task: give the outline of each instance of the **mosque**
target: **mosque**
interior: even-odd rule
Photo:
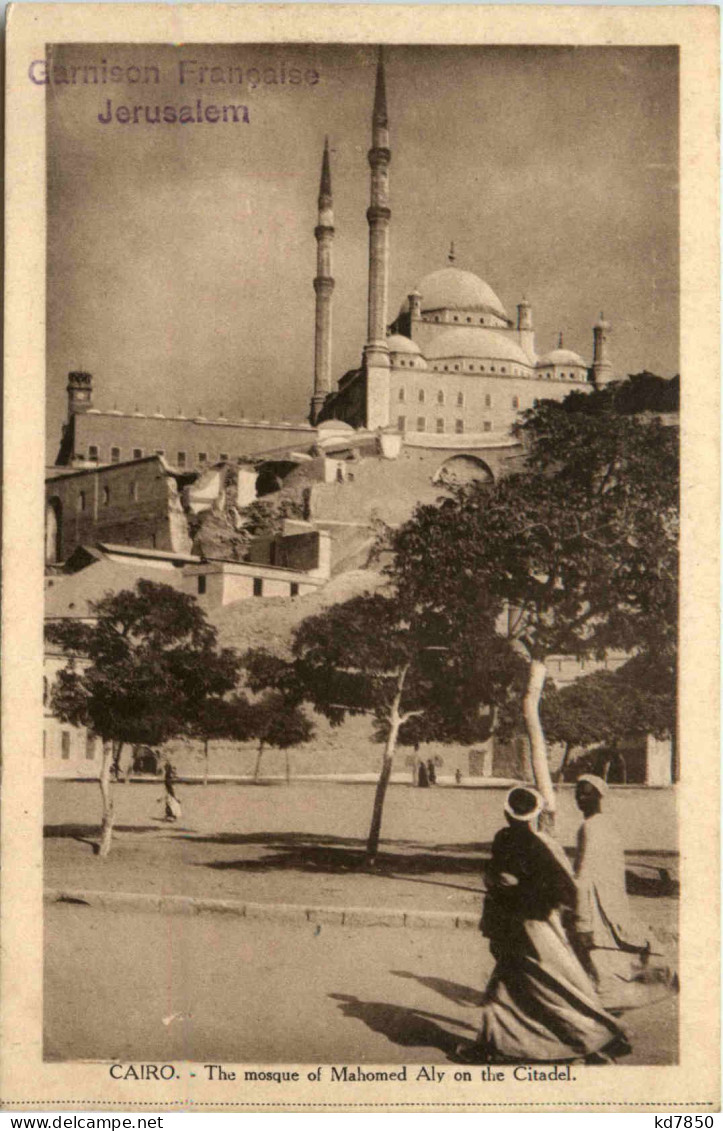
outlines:
[[[594,325],[592,363],[562,345],[541,357],[536,351],[532,306],[522,297],[513,320],[491,287],[474,274],[457,266],[452,245],[447,265],[423,278],[391,320],[389,314],[390,242],[390,139],[383,52],[379,53],[372,121],[370,206],[367,211],[369,241],[367,334],[359,367],[346,373],[332,386],[332,335],[334,222],[330,154],[327,141],[323,153],[315,239],[317,245],[314,372],[309,421],[228,419],[171,415],[96,407],[91,374],[72,372],[68,381],[68,417],[55,463],[56,467],[92,469],[160,455],[177,472],[188,473],[222,463],[242,463],[245,459],[298,462],[295,456],[333,446],[355,444],[370,452],[369,437],[376,436],[387,457],[394,452],[476,453],[497,476],[493,453],[516,446],[509,432],[519,414],[540,398],[562,399],[573,389],[585,391],[615,379],[608,349],[610,326],[603,317]]]
[[[315,364],[310,420],[314,425],[334,418],[357,428],[395,430],[405,437],[422,437],[426,434],[464,436],[464,447],[488,444],[494,435],[507,435],[519,412],[532,406],[536,398],[562,399],[573,389],[586,390],[614,379],[607,346],[610,327],[602,315],[594,327],[592,365],[563,345],[561,333],[558,348],[540,357],[536,352],[532,307],[523,297],[512,320],[491,286],[472,273],[457,267],[452,244],[448,265],[424,277],[403,303],[393,322],[388,320],[390,261],[390,140],[383,55],[380,50],[372,122],[372,145],[368,155],[371,172],[370,204],[367,214],[369,229],[369,270],[367,338],[360,367],[344,374],[334,390],[331,385],[332,307],[333,296],[332,251],[334,235],[333,204],[328,142],[323,155],[316,240],[317,246]]]

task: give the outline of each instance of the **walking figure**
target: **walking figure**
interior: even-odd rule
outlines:
[[[175,770],[169,759],[166,763],[164,775],[165,791],[165,819],[168,821],[176,821],[182,814],[181,806],[174,789],[174,782],[176,778]]]
[[[486,877],[487,888],[481,925],[496,965],[486,989],[479,1032],[475,1043],[457,1048],[458,1059],[474,1062],[546,1063],[584,1059],[594,1063],[607,1063],[630,1050],[623,1027],[604,1008],[590,979],[571,948],[560,921],[560,909],[575,903],[576,884],[562,848],[537,830],[537,820],[544,804],[541,795],[530,787],[514,787],[504,803],[507,826],[496,834]]]

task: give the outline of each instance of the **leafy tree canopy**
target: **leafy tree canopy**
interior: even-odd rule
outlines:
[[[549,682],[541,702],[541,717],[548,741],[563,743],[571,747],[588,746],[598,743],[614,744],[632,736],[652,734],[661,739],[674,731],[676,714],[675,679],[671,670],[652,671],[646,657],[636,656],[615,671],[599,671],[583,677],[559,690]]]
[[[45,630],[48,641],[64,649],[70,659],[67,668],[59,673],[53,692],[53,710],[65,721],[90,727],[98,735],[117,742],[157,744],[175,735],[194,732],[200,713],[205,712],[209,700],[220,699],[236,685],[240,662],[233,650],[216,648],[216,630],[209,624],[194,598],[165,585],[140,579],[135,590],[107,595],[93,606],[94,623],[67,620],[50,623]]]
[[[440,505],[418,507],[411,521],[390,535],[394,559],[388,569],[404,605],[436,615],[468,632],[481,599],[495,615],[495,627],[530,665],[523,705],[536,779],[551,810],[554,800],[538,708],[545,677],[545,657],[556,654],[603,656],[609,649],[674,656],[677,624],[678,433],[654,418],[621,415],[604,391],[559,402],[543,401],[525,414],[517,430],[526,447],[526,470],[490,484],[475,483],[457,491]],[[478,626],[483,637],[489,629],[489,621]],[[595,412],[589,405],[600,397]]]

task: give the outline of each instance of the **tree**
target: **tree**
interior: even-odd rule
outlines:
[[[288,748],[308,742],[314,734],[314,726],[304,713],[301,706],[304,695],[293,665],[265,649],[249,649],[242,658],[248,688],[258,698],[249,705],[250,716],[249,735],[257,738],[259,743],[254,772],[254,781],[258,781],[263,751],[268,746],[286,750],[286,776],[289,781],[290,772]]]
[[[676,723],[676,669],[664,657],[639,654],[614,671],[601,670],[579,679],[560,690],[548,684],[541,701],[541,718],[548,741],[564,743],[566,750],[557,777],[562,780],[570,752],[577,747],[586,747],[602,743],[614,750],[626,738],[651,734],[661,738],[673,734]]]
[[[288,662],[259,650],[243,661],[252,668],[254,687],[269,686],[280,689],[287,702],[307,701],[336,726],[348,715],[371,713],[385,745],[376,789],[367,846],[367,861],[373,865],[378,851],[384,803],[395,749],[400,738],[412,745],[429,739],[474,741],[489,728],[490,709],[510,680],[516,661],[505,641],[489,632],[485,638],[478,628],[487,614],[480,599],[473,633],[452,632],[445,616],[425,611],[420,616],[392,593],[359,596],[307,619],[295,631],[292,661]]]
[[[549,825],[554,821],[555,801],[539,707],[550,654],[602,657],[610,648],[649,654],[674,652],[677,620],[678,434],[656,420],[618,414],[612,395],[595,392],[560,403],[545,401],[526,413],[517,431],[526,449],[525,470],[490,485],[475,484],[457,491],[440,506],[419,506],[411,521],[391,535],[394,558],[388,570],[405,602],[448,615],[466,631],[481,589],[498,612],[497,627],[524,660],[528,671],[521,707],[530,744],[533,776],[546,802]]]
[[[111,767],[119,764],[124,744],[157,744],[193,731],[198,713],[204,714],[236,685],[240,660],[231,650],[216,648],[216,630],[208,624],[195,599],[165,585],[140,579],[134,591],[126,590],[105,596],[93,606],[94,623],[63,620],[46,626],[48,641],[63,648],[69,657],[66,667],[58,675],[51,697],[51,708],[62,721],[89,728],[103,740],[103,757],[99,782],[102,801],[102,819],[99,855],[103,858],[110,850],[114,817],[110,777]]]
[[[254,782],[259,780],[262,755],[266,747],[284,750],[286,754],[286,781],[290,781],[290,767],[288,751],[292,747],[306,743],[313,737],[314,727],[300,706],[289,703],[281,693],[274,691],[268,691],[251,705],[251,734],[258,739],[258,749],[254,772]]]

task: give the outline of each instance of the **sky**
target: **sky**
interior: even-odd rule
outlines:
[[[48,450],[55,451],[66,410],[66,372],[80,367],[93,373],[96,407],[176,414],[298,420],[306,418],[312,388],[316,206],[324,135],[330,139],[334,206],[333,372],[336,378],[360,362],[366,327],[368,166],[376,48],[330,45],[64,45],[47,50],[57,80],[36,88],[47,104],[48,224],[47,316]],[[601,310],[612,324],[610,350],[617,375],[647,369],[669,377],[678,371],[678,73],[675,47],[391,47],[385,51],[391,151],[391,219],[390,323],[405,297],[427,273],[446,266],[450,241],[455,241],[456,265],[479,275],[494,289],[511,317],[523,295],[532,303],[538,353],[553,349],[562,330],[565,346],[591,359],[592,327]],[[246,105],[250,122],[158,123],[124,123],[114,118],[118,107],[190,107]],[[82,67],[103,62],[123,80],[84,84]],[[210,84],[214,65],[230,73],[241,82]],[[138,74],[154,79],[156,67],[161,82],[132,82]]]

